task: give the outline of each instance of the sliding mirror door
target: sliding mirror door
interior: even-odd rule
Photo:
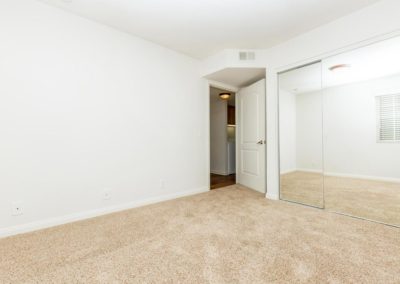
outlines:
[[[323,197],[323,167],[322,110],[321,71],[321,62],[312,64],[281,73],[279,75],[279,106],[280,172],[280,198],[284,200],[300,203],[316,207],[323,208],[324,204]]]
[[[324,92],[324,175],[325,207],[329,210],[389,224],[400,226],[400,38],[398,37],[325,59],[322,64]]]

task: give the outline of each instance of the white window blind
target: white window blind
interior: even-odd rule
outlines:
[[[376,97],[377,109],[378,139],[379,142],[400,142],[400,94],[392,94],[390,95],[384,95]]]

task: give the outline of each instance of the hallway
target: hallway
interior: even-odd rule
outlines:
[[[234,174],[224,176],[226,175],[223,175],[211,174],[211,179],[210,177],[211,183],[211,190],[214,189],[236,184],[236,175]]]

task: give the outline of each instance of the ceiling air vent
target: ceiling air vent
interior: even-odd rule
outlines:
[[[243,51],[239,52],[239,60],[255,60],[255,52],[241,52]]]

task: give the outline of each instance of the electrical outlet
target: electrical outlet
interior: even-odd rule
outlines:
[[[103,200],[110,200],[111,198],[111,190],[109,189],[105,189],[103,192]]]
[[[12,216],[19,216],[23,214],[24,212],[23,204],[22,201],[16,201],[18,202],[13,202],[12,205]]]

